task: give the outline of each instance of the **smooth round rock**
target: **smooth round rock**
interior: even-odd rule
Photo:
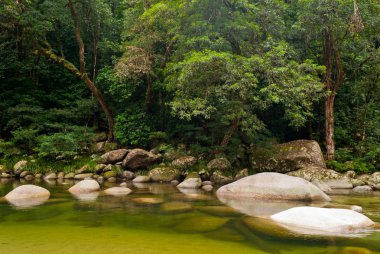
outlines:
[[[348,209],[318,208],[316,207],[295,207],[273,215],[269,218],[285,226],[289,229],[302,233],[302,232],[309,233],[308,230],[318,231],[318,234],[324,234],[320,232],[343,234],[356,233],[359,231],[367,229],[375,225],[375,223],[367,217],[362,214],[356,212]]]
[[[48,197],[50,196],[50,192],[46,189],[39,186],[33,185],[22,185],[14,189],[5,196],[5,199],[9,201],[11,200],[22,199],[28,199],[38,197]]]
[[[197,189],[201,187],[202,186],[202,182],[200,178],[190,178],[186,179],[178,185],[177,184],[177,188],[183,188],[188,189],[186,188],[193,189]]]
[[[127,183],[125,182],[122,183],[118,186],[123,187],[127,187]]]
[[[69,192],[74,193],[88,193],[97,191],[101,188],[100,187],[97,181],[93,180],[83,180],[72,186],[69,190]]]
[[[104,191],[105,194],[116,196],[121,196],[130,194],[132,191],[131,189],[124,187],[111,187],[113,188],[109,188],[105,190]]]
[[[44,178],[44,180],[53,180],[57,179],[57,177],[56,173],[51,173],[47,174]]]
[[[213,190],[213,186],[211,185],[205,185],[201,187],[203,188],[202,189],[206,191],[208,191],[208,192]]]
[[[217,190],[216,195],[217,193],[218,198],[249,199],[274,200],[283,200],[306,201],[330,201],[330,198],[321,190],[313,184],[301,178],[286,175],[278,173],[260,173],[246,177],[227,185],[223,186]]]
[[[373,191],[372,187],[368,186],[369,185],[365,185],[363,186],[358,186],[353,189],[354,192],[371,192]]]
[[[32,185],[23,185],[16,188],[10,192],[5,196],[5,199],[12,204],[19,207],[29,207],[42,204],[43,203],[48,200],[50,196],[50,192],[46,189],[38,186]]]
[[[137,183],[146,183],[151,181],[151,178],[148,176],[138,176],[132,180],[132,182]]]

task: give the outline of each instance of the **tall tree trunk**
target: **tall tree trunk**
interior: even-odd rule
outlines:
[[[79,27],[77,14],[74,7],[72,0],[68,0],[68,5],[73,20],[76,39],[79,48],[80,72],[80,78],[84,81],[86,85],[91,91],[97,100],[105,114],[107,120],[108,126],[108,140],[113,142],[114,138],[114,124],[112,114],[108,106],[95,84],[88,76],[86,72],[85,65],[85,49],[83,41],[81,36]]]
[[[324,60],[324,64],[326,68],[325,78],[324,82],[326,91],[328,93],[325,99],[325,136],[326,158],[328,160],[333,160],[335,152],[334,131],[334,103],[336,94],[338,89],[343,82],[343,68],[341,64],[341,61],[339,52],[335,45],[334,37],[331,31],[328,28],[324,33],[324,41],[325,41],[323,54]]]
[[[335,94],[330,94],[332,95],[328,95],[325,99],[325,137],[326,155],[326,159],[329,160],[333,160],[334,158],[335,149],[334,134],[334,106]]]

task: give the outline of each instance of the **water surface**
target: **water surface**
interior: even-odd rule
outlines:
[[[101,194],[75,197],[66,191],[74,182],[53,182],[35,183],[50,190],[51,194],[50,200],[41,205],[30,208],[16,207],[0,199],[0,253],[23,254],[27,253],[46,254],[65,254],[78,253],[82,254],[119,253],[153,254],[168,253],[207,253],[214,254],[231,253],[235,254],[256,253],[380,253],[380,232],[370,232],[364,236],[350,238],[344,237],[318,237],[285,233],[263,220],[251,216],[268,208],[264,205],[252,203],[240,211],[234,211],[219,201],[213,193],[200,192],[194,193],[181,193],[171,184],[145,184],[129,187],[133,189],[133,193],[123,197],[105,196]],[[337,192],[332,195],[334,205],[361,205],[366,215],[375,221],[380,222],[380,193],[365,195]],[[3,196],[21,183],[3,181],[0,185],[0,196]],[[146,204],[136,201],[136,198],[159,198],[164,203]],[[173,204],[175,208],[168,209],[166,203]],[[113,185],[106,183],[102,189]]]

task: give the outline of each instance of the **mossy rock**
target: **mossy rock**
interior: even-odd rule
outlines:
[[[118,174],[114,171],[108,171],[104,173],[103,176],[105,179],[109,179],[110,178],[118,176],[116,175]]]
[[[226,218],[215,217],[213,216],[199,215],[201,216],[194,216],[186,218],[181,219],[181,221],[177,224],[175,228],[177,231],[189,233],[199,233],[212,231],[222,227],[225,224],[230,220]]]
[[[197,163],[197,159],[195,157],[191,156],[182,156],[172,161],[172,166],[181,169],[185,169],[189,168],[193,166]]]
[[[195,178],[200,178],[199,174],[196,172],[190,172],[186,177],[186,179]]]
[[[6,165],[0,165],[0,173],[5,173],[9,172],[8,167],[7,169]]]
[[[157,182],[170,182],[173,180],[178,180],[180,176],[180,174],[179,170],[175,168],[163,167],[160,167],[150,170],[148,175],[151,179],[152,181]]]
[[[326,166],[320,146],[316,141],[310,140],[296,140],[291,142],[270,146],[272,147],[257,147],[252,150],[252,168],[259,172],[273,172],[284,173],[307,167],[313,167],[326,168]]]
[[[210,161],[207,165],[207,167],[210,171],[214,171],[218,170],[224,172],[229,171],[231,168],[231,164],[228,159],[221,157],[223,158],[216,158]]]

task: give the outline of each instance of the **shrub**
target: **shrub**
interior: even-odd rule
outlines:
[[[12,136],[13,136],[10,141],[16,147],[27,153],[32,153],[37,144],[37,140],[36,138],[38,135],[38,130],[29,128],[20,128],[11,132]]]
[[[90,146],[91,142],[95,141],[95,134],[92,130],[88,130],[80,127],[76,127],[70,132],[65,133],[61,132],[50,135],[43,135],[38,138],[39,144],[36,150],[37,150],[40,156],[47,157],[52,157],[60,155],[67,156],[73,156],[77,154],[88,150]]]
[[[151,133],[151,129],[148,123],[148,119],[145,113],[140,110],[133,111],[129,110],[122,114],[118,115],[115,120],[115,137],[118,141],[124,145],[131,146],[147,146],[149,139],[149,134]]]
[[[327,167],[333,169],[338,172],[346,172],[350,170],[352,170],[359,174],[365,174],[374,172],[377,169],[371,163],[359,161],[350,161],[344,162],[344,163],[333,160],[334,161],[328,161],[327,163]]]

